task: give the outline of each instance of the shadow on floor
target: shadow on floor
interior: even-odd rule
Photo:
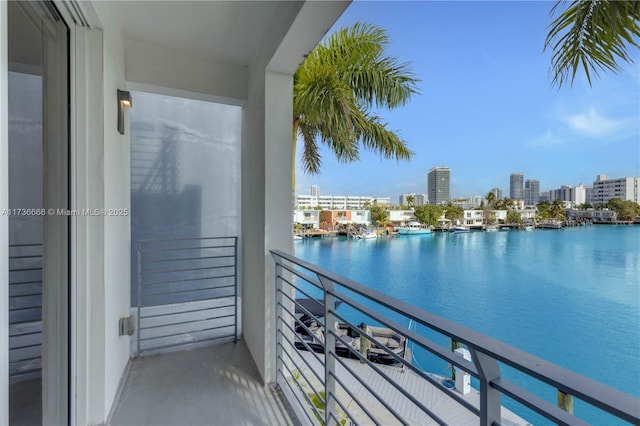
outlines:
[[[228,343],[206,348],[140,358],[131,360],[128,375],[125,379],[118,399],[110,417],[109,425],[291,425],[292,421],[279,398],[271,388],[261,384],[258,372],[244,342]]]

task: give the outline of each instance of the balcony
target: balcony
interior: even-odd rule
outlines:
[[[486,336],[423,311],[280,251],[271,251],[276,267],[276,383],[264,385],[244,341],[232,342],[233,336],[221,337],[222,344],[204,347],[183,337],[198,335],[197,328],[174,338],[192,349],[168,353],[181,348],[172,345],[131,361],[122,381],[108,424],[115,425],[226,424],[477,424],[526,425],[531,421],[517,415],[503,406],[504,397],[508,397],[556,424],[586,424],[578,412],[575,416],[503,376],[504,369],[512,369],[545,383],[565,397],[571,396],[607,412],[615,418],[636,424],[640,422],[640,400],[583,377]],[[302,312],[318,324],[345,324],[353,330],[360,329],[343,312],[349,309],[392,331],[406,341],[406,352],[400,353],[374,334],[362,333],[354,339],[340,332],[338,327],[313,331],[301,319]],[[409,350],[422,348],[455,367],[456,381],[423,371],[410,361]],[[355,340],[377,350],[391,365],[371,362],[370,355],[348,341]],[[455,352],[437,343],[432,334],[437,333],[459,342],[461,347]],[[301,298],[318,300],[322,313],[301,302]],[[301,327],[307,331],[309,339],[303,339],[299,333]],[[469,387],[472,376],[478,389]],[[345,347],[352,353],[345,357]]]

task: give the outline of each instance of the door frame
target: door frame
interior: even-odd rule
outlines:
[[[104,404],[104,336],[95,336],[100,320],[104,318],[104,306],[95,290],[104,289],[104,231],[103,222],[80,215],[71,215],[69,227],[70,240],[69,273],[70,282],[69,297],[69,424],[79,425],[105,422],[105,416],[99,404]],[[64,0],[52,0],[69,28],[69,43],[70,147],[69,151],[70,181],[70,210],[104,207],[104,188],[96,189],[96,182],[102,182],[95,177],[97,161],[103,161],[104,136],[103,35],[98,17],[90,1]]]

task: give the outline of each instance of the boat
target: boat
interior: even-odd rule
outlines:
[[[294,235],[293,238],[294,241],[299,241],[303,240],[303,237],[299,235]]]
[[[498,231],[498,227],[495,225],[488,225],[485,230],[487,232],[496,232]]]
[[[372,232],[366,232],[361,234],[360,234],[359,238],[362,239],[377,239],[378,237],[378,235],[376,233]]]
[[[362,343],[366,345],[366,355],[369,361],[376,363],[390,365],[399,362],[384,349],[378,346],[368,339],[361,336],[363,331],[389,350],[401,358],[404,358],[407,352],[406,338],[398,333],[388,328],[372,326],[361,323],[358,327],[353,327],[347,324],[335,322],[334,328],[339,339],[336,339],[336,355],[347,358],[358,359],[357,353],[362,353],[361,348]],[[296,299],[296,326],[295,347],[299,350],[312,350],[319,353],[324,353],[324,305],[321,299],[304,299]],[[336,309],[342,303],[336,300]]]
[[[452,228],[452,232],[457,233],[469,233],[470,231],[470,229],[463,226],[455,226]]]
[[[531,231],[535,230],[535,226],[531,225],[529,225],[524,228],[525,231]]]
[[[396,228],[400,235],[410,235],[429,234],[432,232],[429,226],[423,225],[418,222],[412,221],[405,226]]]

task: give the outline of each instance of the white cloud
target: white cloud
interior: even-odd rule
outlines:
[[[638,117],[612,118],[607,117],[592,107],[585,111],[577,113],[564,113],[556,111],[546,131],[541,135],[529,141],[527,145],[534,147],[553,147],[578,142],[583,144],[589,140],[591,144],[601,145],[636,136],[640,133],[640,121]]]
[[[583,135],[593,137],[598,137],[617,136],[621,133],[627,133],[634,124],[637,126],[637,120],[623,119],[610,119],[605,117],[593,108],[586,112],[570,116],[566,118],[567,125],[573,130]]]

